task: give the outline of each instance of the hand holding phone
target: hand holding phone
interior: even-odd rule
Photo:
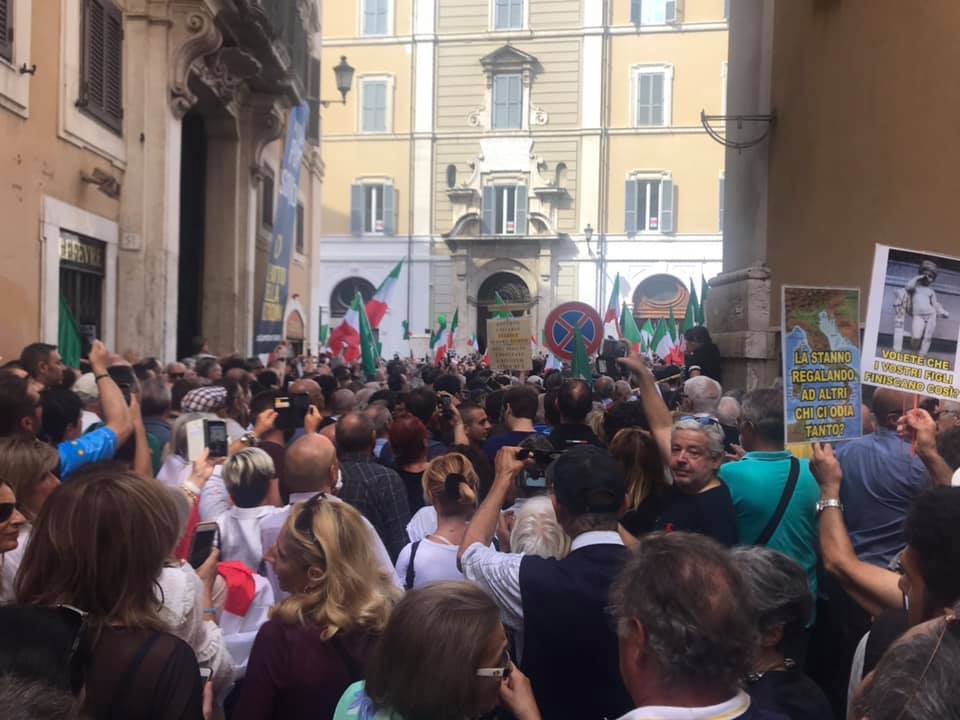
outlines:
[[[215,522],[204,522],[197,525],[191,547],[189,557],[190,564],[195,570],[201,567],[208,559],[213,549],[219,546],[219,525]]]

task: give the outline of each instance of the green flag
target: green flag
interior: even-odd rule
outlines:
[[[641,342],[641,352],[647,353],[651,351],[652,347],[652,343],[655,331],[654,326],[650,319],[646,319],[640,331],[642,339]]]
[[[668,357],[673,347],[673,342],[668,323],[661,319],[657,324],[651,340],[651,350],[659,357],[664,360]]]
[[[72,312],[64,296],[60,295],[59,311],[58,348],[64,364],[72,368],[79,368],[82,342],[78,327]]]
[[[623,302],[620,317],[621,333],[622,337],[631,345],[635,353],[642,351],[642,342],[643,338],[640,330],[637,325],[632,313],[628,311],[627,303]]]
[[[684,333],[697,325],[697,316],[698,312],[696,307],[694,304],[694,299],[691,295],[691,299],[687,306],[682,328]]]
[[[687,316],[691,316],[692,320],[692,324],[691,327],[700,324],[701,310],[701,302],[698,298],[696,287],[692,278],[691,277],[689,282],[690,292],[690,300],[688,304]],[[686,329],[686,319],[685,317],[684,329]],[[692,316],[691,315],[691,305],[692,307]]]
[[[411,340],[411,335],[410,330],[409,321],[402,321],[403,331],[403,340]]]
[[[353,309],[358,312],[362,367],[365,374],[372,375],[376,373],[379,354],[378,344],[375,339],[361,294],[357,291],[353,304]]]
[[[672,305],[669,310],[669,318],[667,322],[667,330],[674,344],[676,344],[680,333],[679,332],[678,324],[675,317]]]
[[[709,292],[709,284],[704,275],[702,275],[701,284],[701,289],[699,301],[699,315],[698,319],[700,325],[706,326],[707,322],[706,314],[707,304],[707,300]]]
[[[581,378],[588,381],[592,380],[592,372],[586,346],[579,328],[575,327],[574,350],[572,361],[572,375],[576,378]]]
[[[512,314],[508,311],[501,310],[493,313],[493,318],[498,319],[512,318]],[[495,306],[501,306],[506,304],[500,295],[499,292],[495,292]]]
[[[319,338],[319,343],[321,347],[326,347],[329,339],[330,332],[330,328],[329,324],[321,324],[320,329]]]

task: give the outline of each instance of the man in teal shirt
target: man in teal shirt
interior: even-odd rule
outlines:
[[[748,452],[741,461],[724,464],[720,469],[719,477],[728,487],[733,498],[741,544],[748,545],[756,544],[773,517],[784,493],[791,467],[791,453],[784,448],[784,433],[783,397],[781,390],[763,389],[750,392],[742,399],[741,430],[742,445]],[[818,523],[816,507],[820,497],[819,487],[809,468],[809,460],[799,460],[800,470],[797,485],[782,517],[766,546],[781,552],[795,560],[806,570],[813,596],[817,597],[817,557]]]

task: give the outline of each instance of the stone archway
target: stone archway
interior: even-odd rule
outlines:
[[[360,277],[349,277],[338,282],[331,293],[330,302],[331,319],[339,320],[345,316],[353,301],[357,292],[359,292],[364,302],[368,302],[374,296],[376,289],[370,281]]]
[[[529,305],[531,301],[531,294],[527,283],[515,273],[500,271],[491,275],[481,284],[477,297],[477,333],[480,349],[485,351],[486,345],[486,321],[494,313],[498,295],[503,302],[509,305],[522,303]],[[516,316],[522,315],[523,311],[515,310],[511,313]]]

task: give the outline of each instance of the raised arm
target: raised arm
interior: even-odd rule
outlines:
[[[926,467],[933,481],[938,486],[951,487],[954,472],[939,453],[936,440],[937,428],[936,422],[925,409],[917,409],[908,412],[898,420],[897,432],[907,440],[915,440],[917,453]]]
[[[488,494],[469,523],[458,553],[458,561],[473,544],[489,545],[496,531],[502,508],[512,488],[515,478],[524,467],[524,461],[517,459],[518,447],[503,447],[497,454],[495,464],[495,479]]]
[[[641,401],[660,455],[662,464],[668,464],[671,456],[672,432],[672,426],[673,422],[671,414],[659,392],[653,373],[640,356],[633,354],[631,356],[617,360],[621,365],[631,370],[640,388],[641,396]]]
[[[97,383],[104,422],[117,435],[117,447],[121,446],[131,435],[133,428],[127,405],[121,390],[113,379],[108,373],[109,351],[101,341],[95,340],[91,348],[88,358]]]
[[[850,539],[841,509],[834,505],[823,509],[819,516],[819,535],[822,557],[825,569],[838,580],[843,588],[872,616],[878,616],[883,610],[898,608],[902,603],[902,594],[899,588],[899,576],[895,573],[859,560]],[[830,444],[814,443],[811,470],[820,486],[822,502],[839,501],[843,472]]]

